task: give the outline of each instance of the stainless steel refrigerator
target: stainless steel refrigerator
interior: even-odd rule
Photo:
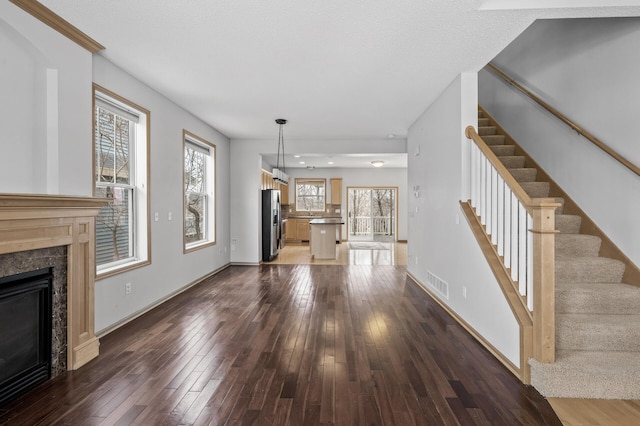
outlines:
[[[271,261],[278,255],[281,245],[282,230],[281,229],[281,221],[280,190],[270,189],[262,190],[262,257],[263,261]]]

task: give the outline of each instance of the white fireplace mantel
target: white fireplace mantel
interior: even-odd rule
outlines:
[[[95,335],[94,316],[95,242],[95,219],[100,208],[106,204],[107,200],[102,198],[49,195],[15,194],[0,194],[0,254],[67,245],[67,365],[69,370],[75,370],[99,355],[99,341]]]

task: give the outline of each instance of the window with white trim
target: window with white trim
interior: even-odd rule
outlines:
[[[184,193],[183,236],[185,252],[215,244],[215,145],[183,129],[184,176]]]
[[[298,211],[318,211],[323,212],[325,208],[325,189],[326,183],[325,179],[301,178],[295,178],[296,209]]]
[[[150,112],[94,84],[94,179],[95,183],[94,196],[111,199],[108,205],[101,209],[96,220],[96,267],[98,276],[112,273],[149,262],[148,219],[148,195],[147,191],[148,171],[148,134],[147,125]]]

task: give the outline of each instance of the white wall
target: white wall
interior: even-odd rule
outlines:
[[[477,123],[477,82],[475,73],[465,73],[458,77],[409,129],[407,145],[409,155],[408,186],[413,194],[413,186],[420,186],[419,197],[412,196],[409,201],[408,236],[409,272],[426,286],[428,271],[449,284],[449,298],[441,300],[517,366],[519,366],[519,327],[484,257],[460,208],[459,201],[466,196],[468,186],[467,175],[464,171],[463,160],[468,156],[469,142],[464,136],[464,130],[467,125]],[[467,298],[463,297],[463,288],[466,288]]]
[[[274,133],[274,138],[261,140],[247,139],[232,139],[231,144],[231,194],[230,207],[233,214],[231,218],[231,262],[241,264],[257,264],[260,259],[260,191],[262,159],[261,154],[274,154],[277,149],[277,134]],[[292,140],[286,139],[287,152],[314,153],[322,154],[383,153],[406,153],[406,140],[402,139],[366,140]]]
[[[9,2],[0,2],[0,91],[3,99],[0,103],[0,128],[3,132],[0,141],[0,192],[15,193],[44,193],[91,196],[92,188],[91,149],[91,53],[50,28]]]
[[[96,312],[95,325],[99,332],[133,315],[201,277],[229,263],[229,206],[230,200],[229,139],[100,56],[95,56],[8,2],[0,2],[0,86],[2,97],[0,104],[0,127],[3,131],[0,147],[0,192],[17,193],[44,193],[91,196],[93,192],[92,157],[92,81],[150,110],[151,135],[150,144],[150,211],[159,213],[160,221],[151,223],[151,265],[97,281],[95,290]],[[216,145],[216,187],[217,245],[183,255],[182,224],[182,132],[184,128]],[[134,293],[125,296],[124,283],[132,283]],[[173,221],[167,221],[169,211],[173,214]]]
[[[150,158],[151,162],[150,204],[151,218],[152,265],[96,281],[96,330],[101,330],[137,312],[212,271],[229,263],[229,190],[229,139],[97,54],[93,63],[93,76],[94,82],[143,107],[150,110],[151,138]],[[183,128],[216,145],[216,193],[217,245],[183,255],[182,224],[182,157],[182,134]],[[125,295],[124,283],[132,283],[133,291],[132,295]],[[159,212],[159,222],[153,221],[154,212]],[[173,220],[168,220],[168,212],[172,212]]]
[[[342,226],[343,240],[347,235],[346,222],[347,206],[347,187],[354,186],[390,186],[398,188],[397,217],[398,222],[397,235],[397,240],[407,240],[407,202],[408,198],[407,185],[407,168],[377,168],[372,167],[368,168],[317,168],[313,170],[298,168],[287,169],[290,179],[289,191],[290,200],[294,203],[294,182],[295,178],[327,178],[327,188],[326,199],[331,200],[330,178],[342,178],[342,207],[341,214],[346,224]]]
[[[640,42],[640,18],[611,18],[537,21],[495,58],[493,62],[529,89],[624,156],[640,167],[637,125],[640,108],[640,57],[637,53]],[[490,72],[484,70],[479,73],[479,101],[523,147],[578,204],[634,263],[640,264],[640,222],[637,218],[640,207],[640,177],[625,169],[609,156],[528,99],[513,90]]]

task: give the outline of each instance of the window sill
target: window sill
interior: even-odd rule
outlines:
[[[205,241],[191,245],[185,245],[183,249],[183,253],[185,254],[199,250],[208,247],[214,246],[217,243],[214,241]]]
[[[143,260],[137,260],[129,262],[109,268],[96,272],[96,281],[125,272],[145,266],[149,265],[152,263],[148,258]]]

